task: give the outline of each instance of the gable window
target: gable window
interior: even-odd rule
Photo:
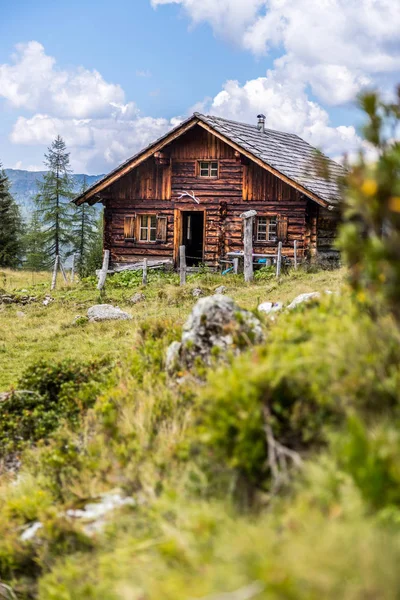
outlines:
[[[256,222],[256,241],[258,242],[277,241],[277,216],[272,216],[270,217],[257,217]]]
[[[200,161],[199,164],[199,175],[200,177],[211,178],[218,178],[218,161]]]
[[[140,215],[140,223],[139,240],[143,242],[144,241],[156,241],[157,233],[157,219],[156,215]]]

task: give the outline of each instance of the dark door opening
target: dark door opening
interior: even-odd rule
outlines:
[[[196,266],[203,261],[204,226],[204,211],[196,211],[186,212],[186,211],[182,213],[182,245],[185,245],[186,249],[186,262],[188,266]]]

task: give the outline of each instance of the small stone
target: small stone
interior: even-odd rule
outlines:
[[[131,320],[132,316],[119,308],[108,304],[102,304],[100,305],[96,305],[88,309],[87,316],[90,322],[94,322],[110,320]]]
[[[202,292],[201,288],[194,288],[192,292],[192,296],[195,297],[201,297],[203,294],[203,290]]]
[[[32,524],[21,534],[20,539],[22,541],[29,541],[34,538],[38,530],[42,528],[44,526],[38,521],[37,521]]]
[[[171,374],[177,370],[179,364],[179,360],[180,350],[182,345],[179,341],[175,341],[170,344],[167,350],[166,357],[166,371]]]
[[[144,294],[139,292],[135,294],[130,298],[130,303],[132,304],[136,304],[145,300],[146,298]]]
[[[303,303],[308,302],[311,300],[320,298],[321,294],[318,292],[310,292],[312,293],[307,293],[301,294],[294,299],[289,305],[287,308],[290,310],[294,309],[294,308]]]
[[[283,307],[283,303],[281,302],[263,302],[265,303],[261,303],[258,307],[258,311],[267,314],[269,314],[281,311]]]
[[[22,318],[26,317],[26,314],[25,313],[21,311],[18,311],[17,310],[16,315],[18,318]]]
[[[214,294],[225,294],[227,290],[226,286],[222,285],[215,289]]]
[[[46,295],[43,301],[43,305],[46,306],[47,306],[52,302],[55,300],[51,297],[52,296]]]

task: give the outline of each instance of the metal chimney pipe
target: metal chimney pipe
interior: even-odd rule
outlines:
[[[265,119],[266,119],[265,115],[261,114],[259,114],[258,116],[257,114],[258,121],[258,125],[257,123],[258,130],[262,132],[263,133],[265,133]]]

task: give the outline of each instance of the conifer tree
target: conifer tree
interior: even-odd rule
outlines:
[[[22,239],[23,231],[23,225],[19,209],[9,190],[10,186],[8,178],[5,173],[0,164],[0,267],[16,268],[20,265],[23,251]]]
[[[75,208],[75,213],[73,219],[72,239],[73,251],[78,254],[78,272],[82,277],[87,271],[89,257],[96,239],[98,238],[99,224],[98,214],[95,208],[85,203]],[[84,177],[80,193],[84,193],[88,187],[86,177]]]
[[[43,181],[39,183],[39,191],[36,197],[36,205],[39,212],[42,226],[44,247],[47,257],[48,267],[54,260],[54,256],[67,252],[71,239],[71,224],[72,210],[70,202],[73,196],[73,182],[71,176],[69,157],[64,140],[58,135],[48,149],[44,162],[48,169]]]
[[[36,271],[36,272],[45,270],[48,266],[48,258],[45,250],[44,237],[38,212],[35,211],[28,226],[24,241],[25,251],[25,268],[32,271]]]

